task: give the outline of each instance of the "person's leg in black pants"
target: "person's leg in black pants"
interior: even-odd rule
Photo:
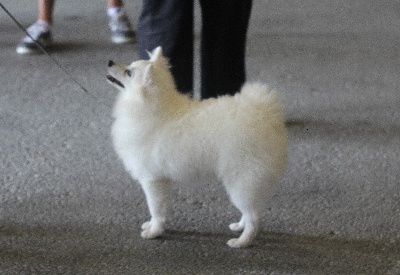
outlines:
[[[245,80],[245,60],[246,40],[247,30],[251,12],[252,0],[200,0],[203,24],[202,29],[201,54],[201,94],[203,99],[220,95],[233,94],[239,91]]]
[[[139,54],[140,59],[148,59],[147,51],[151,51],[158,46],[162,46],[164,55],[168,58],[171,65],[171,70],[176,82],[177,89],[182,92],[192,92],[193,88],[193,0],[144,0],[143,3],[141,15],[139,19],[137,31]]]

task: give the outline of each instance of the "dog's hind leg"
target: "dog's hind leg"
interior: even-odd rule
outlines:
[[[156,181],[149,181],[142,184],[142,187],[145,193],[149,210],[151,215],[151,220],[146,222],[141,226],[142,230],[141,237],[148,239],[155,238],[159,236],[164,232],[164,228],[166,221],[169,207],[170,195],[170,183],[165,180],[160,180]]]
[[[244,229],[245,225],[245,222],[243,214],[239,222],[230,224],[229,227],[232,231],[242,231]]]
[[[239,238],[230,239],[227,244],[231,247],[236,248],[244,247],[249,246],[256,236],[258,232],[259,228],[260,219],[259,215],[260,209],[260,205],[259,200],[261,199],[257,191],[249,187],[249,185],[244,185],[240,183],[238,183],[231,185],[226,185],[227,190],[234,205],[241,211],[242,215],[241,219],[238,223],[234,223],[230,225],[230,229],[234,231],[238,231],[243,230]]]
[[[253,212],[249,211],[251,212],[243,213],[244,227],[244,229],[242,233],[239,238],[235,238],[231,239],[227,242],[228,245],[233,248],[237,248],[246,247],[250,245],[256,236],[259,229],[259,218],[257,213]]]

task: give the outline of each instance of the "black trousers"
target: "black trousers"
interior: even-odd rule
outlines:
[[[252,0],[200,0],[202,15],[201,55],[201,95],[202,99],[228,94],[233,94],[238,91],[245,81],[245,61],[246,37],[252,4]],[[182,92],[191,92],[193,88],[193,53],[194,47],[193,20],[194,0],[143,0],[143,6],[137,29],[139,55],[141,59],[148,59],[147,51],[151,51],[158,46],[162,46],[164,54],[170,61],[172,73],[175,79],[178,90]]]

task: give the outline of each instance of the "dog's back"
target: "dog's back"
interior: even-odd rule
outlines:
[[[282,108],[274,92],[264,85],[256,83],[245,85],[240,93],[233,97],[229,96],[198,102],[185,103],[185,111],[171,117],[167,117],[171,112],[161,113],[156,116],[151,115],[156,121],[152,121],[153,125],[152,130],[136,144],[131,152],[132,158],[143,161],[137,174],[144,175],[155,173],[176,182],[188,183],[194,181],[194,177],[202,177],[228,180],[237,177],[237,173],[258,175],[263,178],[265,173],[270,177],[278,178],[283,172],[286,164],[286,154],[287,138],[284,123]],[[168,103],[178,110],[183,98],[178,97],[177,101]],[[139,135],[144,133],[146,129],[137,129]],[[158,111],[167,110],[159,107]]]

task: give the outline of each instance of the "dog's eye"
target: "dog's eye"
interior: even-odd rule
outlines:
[[[131,77],[131,71],[127,69],[126,71],[125,69],[125,74],[130,77]]]

